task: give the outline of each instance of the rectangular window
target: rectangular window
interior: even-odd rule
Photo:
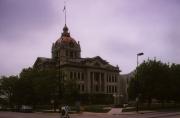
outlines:
[[[114,76],[112,76],[112,82],[114,82]]]
[[[80,73],[78,71],[78,80],[80,80]]]
[[[93,72],[90,72],[90,76],[91,84],[91,93],[93,90]]]
[[[117,87],[115,85],[115,92],[117,92]]]
[[[101,78],[104,78],[104,73],[101,73]]]
[[[97,84],[96,86],[96,92],[100,91],[99,90],[99,88]]]
[[[66,56],[68,56],[68,51],[66,49]]]
[[[80,92],[80,84],[78,84],[78,89]]]
[[[109,76],[109,82],[111,82],[111,76]]]
[[[75,51],[74,55],[76,59],[77,56],[77,53]]]
[[[93,73],[91,71],[90,73],[90,77],[92,80],[93,76]]]
[[[115,76],[115,82],[117,82],[117,76]]]
[[[107,90],[106,90],[108,94],[109,90],[107,85],[107,89],[106,87]]]
[[[96,71],[94,74],[94,79],[97,83],[98,82],[99,76],[99,75]]]
[[[82,92],[84,92],[84,84],[82,84]]]
[[[73,72],[70,72],[70,79],[74,78],[73,77]]]
[[[70,57],[73,58],[73,52],[71,50],[70,55]]]
[[[76,72],[74,72],[74,78],[77,79]]]
[[[107,74],[107,81],[108,83],[108,79],[109,79]]]
[[[84,81],[84,74],[83,72],[81,77],[82,81]]]
[[[114,86],[112,86],[112,91],[114,94]]]
[[[109,86],[109,93],[111,93],[111,86]]]

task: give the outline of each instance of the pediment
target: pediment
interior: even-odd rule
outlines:
[[[95,57],[86,59],[86,63],[85,61],[86,65],[98,67],[104,67],[108,65],[108,62],[107,62],[100,57],[99,56]]]
[[[50,63],[51,61],[51,59],[49,58],[42,57],[38,57],[35,62],[33,66],[35,67],[36,66],[43,64]]]
[[[99,56],[97,56],[93,58],[94,61],[103,65],[107,65],[109,63],[107,61],[103,59]]]

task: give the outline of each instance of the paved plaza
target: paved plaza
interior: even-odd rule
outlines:
[[[73,118],[180,118],[180,112],[152,112],[142,113],[138,113],[138,114],[134,112],[135,113],[125,113],[113,115],[114,114],[98,113],[90,113],[84,112],[86,113],[76,114],[71,114],[70,117]],[[38,112],[34,113],[25,113],[9,112],[0,112],[0,118],[60,118],[60,115],[57,113],[42,113]]]

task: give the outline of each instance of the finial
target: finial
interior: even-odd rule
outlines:
[[[65,25],[63,29],[64,32],[68,32],[68,28],[66,24]]]
[[[70,33],[68,32],[68,28],[66,24],[65,23],[65,27],[64,25],[62,36],[65,36],[70,37]]]

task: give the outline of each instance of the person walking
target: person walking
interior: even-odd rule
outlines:
[[[61,118],[70,118],[69,114],[68,113],[70,109],[69,110],[69,106],[63,106],[61,109]]]

